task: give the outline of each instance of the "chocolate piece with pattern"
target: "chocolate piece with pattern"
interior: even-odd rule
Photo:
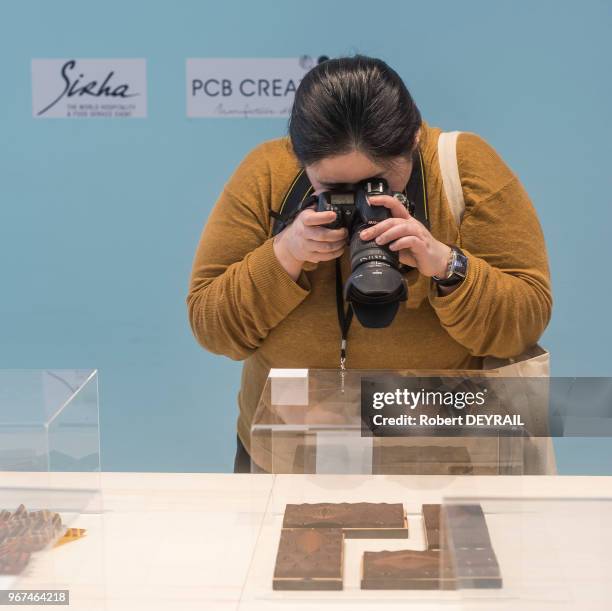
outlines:
[[[424,504],[422,507],[422,511],[426,544],[428,550],[440,550],[440,504]]]
[[[342,590],[343,561],[343,535],[341,529],[319,528],[282,528],[274,573],[273,590]]]
[[[285,511],[283,524],[283,528],[341,528],[346,538],[408,538],[408,526],[403,503],[375,503],[361,502],[359,503],[341,503],[287,504]]]
[[[365,552],[363,559],[361,588],[366,589],[416,589],[421,590],[454,589],[455,581],[452,575],[442,577],[440,564],[441,560],[440,552],[433,551],[400,550],[396,551]]]

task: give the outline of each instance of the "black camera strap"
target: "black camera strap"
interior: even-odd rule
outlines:
[[[274,236],[290,224],[301,211],[314,203],[315,199],[313,195],[314,189],[306,173],[302,168],[295,178],[282,201],[279,211],[270,210],[270,216],[274,219],[271,236]],[[430,225],[425,170],[422,154],[418,147],[413,156],[413,168],[408,182],[403,192],[411,204],[413,211],[412,215],[429,229]],[[340,355],[340,370],[345,371],[348,332],[353,318],[353,308],[349,301],[345,311],[343,292],[343,285],[340,260],[336,257],[336,296],[338,320],[341,334]]]
[[[412,216],[424,225],[428,230],[430,227],[428,201],[426,183],[426,176],[422,153],[419,147],[413,156],[413,168],[409,179],[404,191],[407,198],[413,205],[413,211]]]
[[[345,312],[344,306],[343,289],[343,284],[341,270],[340,257],[335,259],[336,265],[336,297],[338,320],[341,333],[340,356],[340,366],[341,370],[345,370],[346,355],[347,337],[350,326],[353,316],[353,308],[349,301]]]
[[[310,196],[314,191],[306,172],[302,169],[294,179],[282,202],[278,212],[270,209],[270,215],[274,220],[271,235],[274,236],[281,231],[292,222],[295,217],[305,208],[314,203]]]

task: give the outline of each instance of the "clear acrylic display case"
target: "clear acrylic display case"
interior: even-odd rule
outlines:
[[[461,595],[456,591],[424,590],[419,591],[395,590],[361,590],[362,559],[365,551],[424,550],[426,545],[420,504],[431,498],[427,493],[419,495],[414,486],[414,479],[408,476],[357,475],[353,474],[333,475],[276,475],[242,594],[240,609],[268,609],[293,603],[299,608],[316,609],[317,605],[334,603],[343,609],[356,609],[361,602],[368,610],[372,608],[384,608],[385,604],[409,602],[419,608],[427,603],[449,603],[461,601]],[[273,589],[273,577],[286,504],[319,503],[344,503],[348,502],[403,503],[407,516],[408,538],[365,538],[344,540],[342,590],[338,591],[286,591]]]
[[[250,450],[253,472],[262,470],[273,473],[369,473],[374,474],[473,475],[521,474],[525,473],[525,457],[529,450],[526,446],[529,442],[522,436],[513,437],[498,435],[471,437],[466,434],[454,436],[369,437],[362,435],[360,394],[362,377],[391,375],[427,377],[448,376],[448,372],[431,371],[339,370],[309,369],[272,369],[266,382],[251,426]],[[489,373],[480,371],[471,373],[483,377],[496,375],[495,371]],[[456,376],[468,376],[470,372],[457,372]]]
[[[94,472],[100,470],[97,373],[89,370],[0,370],[0,471],[55,472],[59,471]]]
[[[13,512],[22,503],[28,512],[46,509],[60,514],[62,526],[55,538],[42,550],[34,551],[25,569],[14,575],[0,575],[0,582],[43,587],[37,580],[37,574],[44,574],[47,585],[58,587],[51,576],[62,573],[54,568],[54,563],[65,555],[64,546],[54,549],[54,545],[68,527],[88,528],[101,517],[100,471],[100,445],[97,370],[0,370],[0,508]]]
[[[514,485],[493,485],[497,478],[464,478],[457,488],[470,492],[465,496],[454,495],[451,475],[436,480],[428,477],[364,475],[277,475],[275,480],[242,593],[240,609],[265,609],[292,603],[308,609],[324,604],[336,604],[340,608],[378,608],[406,603],[419,608],[444,608],[469,610],[514,609],[537,611],[544,609],[578,609],[607,610],[612,599],[612,582],[609,578],[612,562],[608,554],[612,544],[612,499],[592,496],[578,498],[549,496],[545,485],[541,497],[533,497],[534,486],[520,478],[511,478]],[[273,589],[274,572],[286,505],[292,503],[402,503],[407,514],[408,538],[344,538],[342,589],[337,591],[311,590],[288,591]],[[441,577],[455,581],[449,589],[419,589],[415,587],[392,589],[364,589],[362,585],[364,552],[409,550],[419,552],[427,550],[427,538],[423,515],[423,504],[439,503],[441,509],[439,567]],[[445,519],[450,507],[460,508],[481,507],[489,542],[499,570],[492,576],[482,571],[482,543],[475,533],[473,524]],[[478,580],[473,576],[495,577],[494,581]],[[497,496],[483,496],[480,491],[495,491]]]

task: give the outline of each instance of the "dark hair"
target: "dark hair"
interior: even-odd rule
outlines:
[[[358,150],[374,161],[383,163],[391,157],[408,156],[413,150],[416,133],[421,124],[421,115],[409,92],[399,75],[382,60],[361,55],[326,60],[309,71],[302,80],[296,92],[289,122],[289,134],[296,157],[304,167],[326,157],[349,153],[353,150]]]

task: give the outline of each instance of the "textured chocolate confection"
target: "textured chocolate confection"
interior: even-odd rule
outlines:
[[[443,505],[440,512],[441,532],[448,552],[447,557],[452,560],[453,570],[456,574],[457,586],[461,588],[502,588],[502,579],[497,559],[492,546],[484,512],[479,504]]]
[[[13,575],[21,573],[27,564],[30,558],[30,553],[26,552],[16,552],[0,558],[0,574],[9,575]]]
[[[342,528],[347,538],[383,538],[387,537],[408,538],[407,522],[403,504],[373,503],[362,502],[360,503],[344,503],[286,504],[283,524],[283,528]]]
[[[29,513],[30,519],[35,520],[39,520],[45,522],[50,521],[57,518],[54,517],[60,515],[51,511],[46,509],[35,511]]]
[[[20,504],[16,510],[11,518],[11,519],[15,519],[20,517],[23,516],[27,516],[27,512],[28,513],[24,504]]]
[[[46,534],[40,533],[29,533],[19,538],[20,542],[20,547],[21,551],[31,552],[35,551],[39,551],[46,547],[50,541],[50,537]]]
[[[365,552],[363,559],[361,589],[454,589],[455,582],[451,575],[445,578],[441,577],[440,563],[441,559],[440,552],[434,551],[399,550],[395,551]]]
[[[298,529],[282,529],[276,561],[273,583],[273,590],[342,590],[343,556],[343,535],[341,530],[325,528],[311,529],[302,528]]]
[[[21,545],[19,538],[10,538],[6,539],[0,543],[0,559],[3,559],[12,554],[16,552],[20,551]]]
[[[425,533],[426,544],[428,550],[440,550],[440,504],[424,504],[422,507],[422,511]]]
[[[21,504],[13,513],[7,510],[0,511],[0,574],[17,574],[23,570],[29,560],[31,552],[40,550],[47,546],[63,530],[60,514],[45,509],[28,513],[25,505]]]
[[[426,475],[471,474],[473,470],[471,458],[467,449],[462,446],[443,446],[375,445],[373,451],[373,459],[372,470],[374,474],[422,474]]]
[[[460,588],[502,588],[502,579],[497,559],[493,550],[490,546],[485,548],[475,548],[469,549],[465,548],[454,550],[455,562],[454,562],[457,585]]]
[[[491,542],[488,529],[482,507],[478,504],[448,504],[442,508],[440,516],[442,527],[446,532],[448,536],[448,545],[454,549],[463,548],[473,549],[474,548],[491,548]]]

